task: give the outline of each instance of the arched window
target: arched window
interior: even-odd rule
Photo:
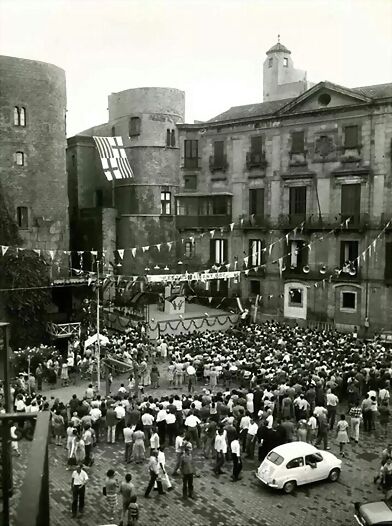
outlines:
[[[171,133],[171,147],[174,147],[175,145],[175,130],[172,130]]]
[[[18,107],[14,107],[14,124],[15,126],[19,126],[19,109]]]
[[[170,147],[171,143],[171,133],[170,129],[167,129],[166,138],[166,146]]]
[[[113,137],[117,136],[116,135],[116,131],[115,126],[112,126],[111,131],[112,138]]]
[[[26,111],[24,107],[21,107],[19,111],[19,125],[25,127],[26,125]]]
[[[20,166],[24,166],[25,162],[25,158],[24,153],[19,151],[15,153],[15,161],[16,165]]]

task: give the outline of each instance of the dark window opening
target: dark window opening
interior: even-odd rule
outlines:
[[[112,137],[115,137],[116,135],[116,130],[115,126],[112,126],[111,129],[111,133]]]
[[[301,240],[292,240],[289,245],[289,250],[290,254],[288,254],[290,263],[290,270],[298,270],[303,273],[303,268],[308,265],[309,249],[308,245],[305,241]]]
[[[210,259],[211,263],[215,264],[222,265],[227,261],[228,257],[228,241],[225,239],[210,239]]]
[[[306,186],[301,187],[291,187],[289,195],[289,213],[291,217],[298,221],[304,220],[306,215]]]
[[[345,273],[354,273],[358,267],[358,263],[359,241],[341,241],[340,258],[340,269]]]
[[[356,293],[352,292],[342,292],[342,308],[345,309],[356,310]]]
[[[301,467],[305,464],[304,463],[303,457],[298,457],[294,459],[293,459],[287,463],[286,467],[287,469],[291,469]]]
[[[175,130],[171,130],[171,136],[170,145],[171,147],[175,147]]]
[[[302,306],[303,300],[303,291],[300,289],[294,288],[289,290],[289,304],[293,306]]]
[[[222,141],[215,141],[214,144],[214,164],[217,166],[223,166],[224,156],[224,142]]]
[[[260,217],[264,217],[264,188],[259,188],[255,189],[249,189],[249,215],[252,216],[252,215]]]
[[[361,197],[361,184],[342,184],[341,189],[341,215],[343,221],[350,219],[350,225],[357,225],[360,219]]]
[[[273,59],[271,56],[268,60],[268,66],[270,69],[273,65]]]
[[[330,103],[331,99],[331,96],[327,93],[323,93],[318,97],[318,101],[321,106],[326,106]]]
[[[184,140],[184,164],[185,168],[198,168],[198,140]]]
[[[103,204],[103,190],[101,189],[99,189],[95,191],[95,207],[100,208],[102,208]]]
[[[250,295],[260,295],[261,288],[261,284],[259,280],[250,280],[249,285],[249,289]]]
[[[169,129],[167,129],[166,136],[166,146],[169,147],[171,146],[171,130]]]
[[[28,208],[26,207],[17,207],[17,223],[19,228],[28,228],[29,224],[28,219]]]
[[[186,175],[188,176],[184,176],[184,188],[188,190],[196,190],[197,188],[197,176],[195,175]]]
[[[141,119],[138,117],[131,117],[129,123],[129,136],[131,137],[140,135],[141,125]]]

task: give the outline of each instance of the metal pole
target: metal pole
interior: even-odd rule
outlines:
[[[28,357],[28,389],[29,397],[31,394],[31,385],[30,380],[31,362],[31,358],[29,354]]]
[[[99,280],[99,266],[100,262],[101,261],[97,260],[97,284],[96,288],[97,294],[97,388],[99,393],[100,391],[100,386],[101,388],[100,381],[100,303]]]
[[[3,420],[1,424],[2,450],[2,486],[3,508],[3,524],[5,525],[9,524],[9,507],[10,490],[12,486],[12,470],[11,459],[10,436],[9,420]],[[3,333],[4,351],[3,355],[4,359],[3,367],[4,373],[4,393],[5,409],[6,413],[11,413],[11,400],[9,374],[9,362],[8,339],[8,324],[3,326]]]

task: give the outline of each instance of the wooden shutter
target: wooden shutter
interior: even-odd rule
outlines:
[[[263,137],[261,136],[254,136],[256,137],[251,137],[251,152],[254,154],[258,153],[262,153],[263,149]]]
[[[355,148],[358,146],[359,142],[358,140],[359,130],[358,126],[354,125],[355,126],[346,126],[344,129],[344,146],[347,148]]]
[[[249,192],[249,215],[255,214],[256,216],[257,206],[257,190],[253,189],[250,189]]]
[[[210,242],[210,258],[211,264],[215,264],[216,262],[216,241],[215,239],[211,239]]]
[[[293,132],[291,136],[291,152],[294,153],[303,153],[304,151],[304,131],[296,131],[298,132]]]
[[[341,187],[341,214],[343,219],[352,218],[352,220],[358,220],[360,215],[361,189],[361,184],[343,184]]]
[[[295,214],[306,214],[306,187],[290,187],[289,204],[289,211],[290,215]]]
[[[214,156],[215,164],[218,165],[222,165],[223,163],[224,149],[224,142],[222,141],[215,141],[214,144]]]
[[[264,217],[264,188],[257,189],[249,189],[249,215],[254,215]]]
[[[226,264],[228,260],[228,241],[229,240],[225,239],[223,241],[223,260]]]
[[[386,242],[385,245],[385,279],[392,280],[392,242]]]

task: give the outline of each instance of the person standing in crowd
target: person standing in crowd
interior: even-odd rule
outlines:
[[[216,475],[219,475],[225,473],[222,469],[225,461],[225,456],[227,452],[226,432],[221,428],[219,428],[216,435],[214,447],[216,454],[216,462],[213,470]]]
[[[71,480],[72,502],[72,517],[76,518],[78,509],[79,510],[79,514],[83,514],[84,510],[85,500],[85,491],[87,482],[89,478],[87,474],[82,465],[79,465],[76,470],[73,471]]]
[[[124,460],[127,464],[131,462],[133,443],[133,431],[129,424],[124,427],[123,432],[125,448],[124,455]]]
[[[350,435],[351,439],[355,441],[358,445],[359,441],[359,434],[361,418],[362,414],[363,414],[362,409],[359,405],[355,405],[350,408],[349,412],[350,420]]]
[[[334,430],[333,429],[335,423],[337,408],[339,402],[339,398],[333,393],[331,389],[329,389],[328,388],[326,397],[327,401],[327,403],[328,421],[330,430]]]
[[[330,450],[330,448],[328,444],[328,433],[329,429],[328,422],[327,418],[325,414],[321,414],[318,419],[318,437],[315,444],[316,448],[318,446],[323,442],[323,446],[325,450]]]
[[[183,499],[189,498],[194,499],[194,488],[193,481],[194,477],[195,469],[192,452],[192,445],[188,442],[183,443],[183,452],[181,458],[180,468],[182,475],[183,482],[183,486],[182,493]]]
[[[384,399],[378,409],[379,415],[379,421],[382,433],[383,438],[387,439],[388,435],[388,426],[391,412],[388,404],[388,400]]]
[[[142,463],[145,458],[145,437],[144,433],[141,429],[141,425],[137,425],[133,433],[133,458],[136,464]]]
[[[232,441],[230,446],[233,464],[233,469],[231,478],[235,482],[241,479],[240,474],[242,470],[241,449],[240,443],[236,435],[233,441]]]
[[[174,469],[172,473],[172,476],[177,476],[178,469],[180,468],[183,449],[183,445],[185,436],[185,433],[182,429],[176,437],[175,442],[175,449],[176,461]]]
[[[130,523],[129,516],[129,506],[131,502],[131,498],[136,495],[135,487],[132,481],[132,476],[129,472],[125,475],[125,479],[120,485],[120,494],[122,498],[122,513],[120,521],[119,526],[126,526]]]
[[[156,450],[152,450],[150,454],[149,465],[149,471],[150,479],[147,487],[144,494],[144,498],[150,498],[150,493],[154,486],[155,482],[157,483],[158,491],[159,495],[164,495],[165,493],[162,486],[162,482],[159,477],[160,471],[158,460],[158,453]]]
[[[109,469],[106,474],[104,489],[104,496],[106,497],[106,501],[108,506],[110,516],[108,520],[114,520],[117,512],[117,508],[118,504],[117,499],[117,495],[119,487],[115,472],[113,469]]]
[[[339,444],[340,452],[341,456],[345,458],[344,447],[349,441],[349,439],[347,431],[349,427],[349,424],[347,423],[345,414],[341,414],[340,420],[337,424],[337,440]]]
[[[116,434],[117,416],[113,406],[109,406],[106,413],[107,436],[107,442],[110,443],[115,443]]]

